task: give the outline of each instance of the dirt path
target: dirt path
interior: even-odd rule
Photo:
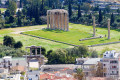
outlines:
[[[41,30],[39,29],[35,29],[31,30],[21,31],[12,32],[12,34],[20,34],[22,32],[30,31]]]

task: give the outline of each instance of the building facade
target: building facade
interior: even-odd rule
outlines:
[[[120,75],[120,56],[119,58],[120,53],[116,53],[116,51],[112,50],[113,51],[108,51],[103,54],[103,57],[101,63],[102,61],[103,67],[105,70],[104,74],[103,72],[104,77],[110,77],[115,79],[116,77],[118,79]]]

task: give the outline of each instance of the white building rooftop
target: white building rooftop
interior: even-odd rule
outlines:
[[[3,59],[9,58],[13,58],[10,56],[4,56]]]
[[[87,59],[89,60],[85,61],[83,65],[90,65],[97,64],[100,60],[100,58],[90,58],[92,59]]]
[[[103,58],[118,58],[118,57],[120,54],[120,53],[118,53],[114,50],[110,51],[106,51],[104,54],[103,52]]]

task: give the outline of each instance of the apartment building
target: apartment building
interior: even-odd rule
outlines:
[[[115,52],[117,51],[111,50],[113,51],[106,51],[103,55],[103,57],[101,61],[103,65],[103,67],[105,70],[104,74],[103,72],[104,76],[105,77],[110,77],[115,79],[116,77],[118,79],[120,76],[120,53]]]

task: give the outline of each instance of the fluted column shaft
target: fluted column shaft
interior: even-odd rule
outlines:
[[[94,38],[96,36],[96,32],[95,28],[96,26],[95,21],[95,17],[93,15],[93,36]]]
[[[110,19],[108,19],[108,39],[110,39]]]

